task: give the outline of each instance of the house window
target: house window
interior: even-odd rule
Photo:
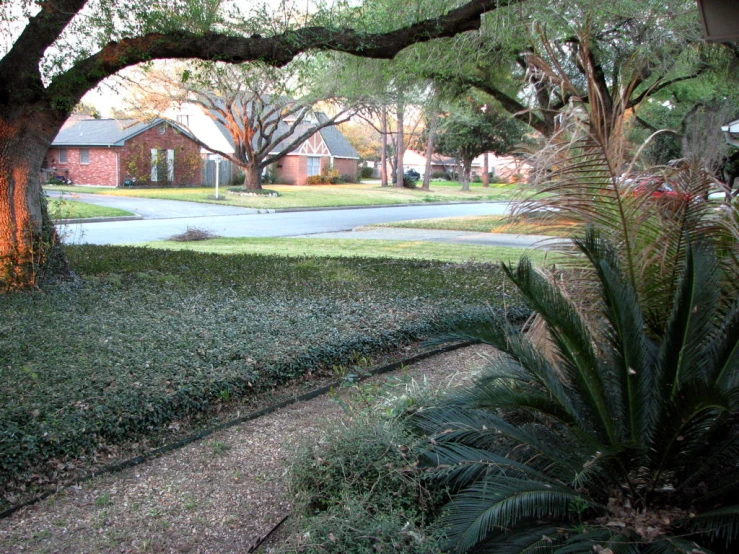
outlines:
[[[321,157],[307,157],[307,170],[306,175],[310,177],[310,176],[319,175],[320,173],[320,163]]]
[[[89,164],[89,149],[84,148],[79,150],[79,163],[82,164]]]
[[[59,163],[62,164],[67,163],[67,150],[66,148],[62,148],[60,149],[59,150]]]
[[[174,150],[156,149],[151,149],[151,182],[174,182]]]
[[[187,114],[180,114],[176,116],[176,121],[180,124],[185,127],[189,127],[189,115]]]

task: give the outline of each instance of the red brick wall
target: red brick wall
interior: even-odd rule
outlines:
[[[149,183],[151,176],[151,149],[174,150],[174,181],[170,184],[166,180],[166,176],[157,182],[163,185],[172,184],[177,185],[200,185],[202,181],[200,147],[185,136],[166,124],[161,124],[142,133],[127,141],[120,151],[120,185],[126,178],[135,178],[140,183]],[[160,134],[159,130],[162,126],[166,129],[164,134]]]
[[[307,178],[307,156],[303,155],[291,155],[283,158],[276,164],[280,167],[277,168],[278,181],[280,184],[299,185],[305,185]],[[329,168],[330,162],[330,158],[323,156],[320,161],[320,171],[323,172]]]
[[[202,184],[200,149],[198,145],[168,125],[164,134],[160,134],[157,126],[128,140],[123,147],[102,148],[96,147],[89,147],[89,164],[83,164],[79,162],[80,147],[67,147],[67,163],[59,162],[59,148],[55,147],[49,149],[46,158],[46,168],[54,168],[54,174],[67,175],[75,184],[121,186],[126,178],[135,177],[139,183],[149,183],[151,174],[151,148],[174,150],[174,185],[198,185]],[[165,181],[158,181],[163,185],[169,184]]]
[[[305,180],[306,166],[306,162],[304,157],[295,155],[292,156],[288,155],[279,160],[276,165],[278,166],[276,169],[279,184],[290,184],[288,185],[304,184]]]
[[[354,159],[336,158],[334,160],[334,168],[339,171],[340,174],[349,176],[349,182],[356,182],[358,173],[358,160]]]
[[[67,162],[63,163],[59,161],[60,148],[50,148],[46,157],[46,167],[52,169],[54,174],[68,176],[75,184],[116,186],[116,176],[117,148],[87,148],[89,155],[87,164],[80,163],[80,147],[67,147]]]

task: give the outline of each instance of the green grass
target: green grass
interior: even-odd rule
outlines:
[[[143,248],[84,245],[67,247],[71,267],[85,278],[81,283],[47,287],[42,291],[0,295],[0,449],[0,509],[21,499],[28,484],[65,478],[59,467],[73,467],[82,456],[93,457],[105,447],[106,457],[117,452],[116,445],[167,432],[171,422],[189,423],[221,406],[261,391],[267,392],[297,376],[351,364],[427,336],[445,322],[461,317],[477,317],[488,309],[505,306],[509,313],[524,314],[499,268],[486,264],[467,264],[383,258],[324,258],[308,256],[290,258],[261,255],[221,255]]]
[[[537,218],[522,218],[512,221],[507,216],[497,215],[489,216],[467,216],[447,218],[426,219],[384,223],[372,226],[377,227],[387,227],[462,231],[486,233],[498,233],[559,236],[564,237],[570,236],[575,223],[561,219],[544,221]]]
[[[164,241],[151,242],[139,245],[157,249],[178,250],[224,254],[261,254],[294,257],[314,256],[319,257],[334,257],[338,255],[345,257],[381,258],[416,260],[433,260],[459,263],[470,262],[517,262],[524,253],[536,264],[554,263],[559,259],[555,253],[532,249],[419,241],[337,239],[253,238],[219,238],[204,241],[186,242]]]
[[[48,199],[48,207],[50,215],[54,220],[71,219],[81,219],[105,217],[133,216],[133,213],[120,209],[94,205],[65,199]]]
[[[214,201],[211,197],[214,193],[214,188],[193,188],[131,189],[85,187],[73,186],[54,186],[52,190],[108,195],[166,199],[210,203],[218,203],[263,209],[357,206],[441,202],[470,201],[505,201],[514,198],[520,189],[518,185],[492,185],[488,188],[484,188],[479,184],[473,184],[468,192],[461,191],[458,184],[446,182],[433,183],[429,192],[416,189],[398,189],[394,187],[384,187],[374,184],[356,184],[309,186],[265,185],[265,188],[277,191],[280,197],[240,196],[224,193],[225,188],[221,188],[221,194],[225,194],[226,200]]]

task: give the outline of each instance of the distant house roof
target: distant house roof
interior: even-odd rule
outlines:
[[[147,122],[142,122],[131,119],[88,119],[68,121],[53,140],[51,145],[55,147],[76,146],[97,146],[101,147],[122,146],[126,141],[139,134],[162,123],[166,123],[190,137],[190,133],[180,127],[162,119],[158,118]]]
[[[329,150],[334,157],[355,159],[359,159],[359,156],[355,149],[349,143],[337,127],[333,126],[320,129],[320,133]]]
[[[318,131],[332,156],[342,158],[359,159],[359,156],[355,149],[351,146],[337,127],[332,126],[322,128]],[[269,154],[275,154],[283,151],[288,147],[290,142],[296,137],[306,132],[316,124],[310,123],[299,123],[293,131],[292,135],[287,137],[278,143]],[[233,139],[225,126],[218,122],[215,122],[217,127],[225,137],[231,147],[235,147]],[[289,124],[281,121],[275,134],[279,136],[287,130]],[[316,113],[319,122],[326,121],[327,117],[322,113]],[[301,144],[297,144],[291,151],[300,148]]]

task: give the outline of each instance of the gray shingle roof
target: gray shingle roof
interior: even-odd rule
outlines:
[[[129,139],[163,122],[163,119],[157,119],[147,122],[142,122],[131,119],[86,119],[67,123],[60,131],[52,142],[52,146],[100,146],[104,147],[113,146],[121,146]],[[181,132],[185,131],[178,127]]]
[[[321,135],[331,153],[334,157],[359,159],[359,155],[353,147],[349,143],[337,127],[331,126],[320,130]]]
[[[352,158],[359,159],[359,155],[335,126],[322,128],[319,132],[327,146],[332,156],[342,158]],[[271,150],[270,154],[275,154],[284,150],[294,138],[308,130],[313,125],[309,123],[300,123],[294,130],[292,134],[281,141]],[[214,118],[213,119],[217,127],[228,141],[231,146],[234,147],[234,142],[226,127],[221,124]],[[288,128],[288,123],[280,122],[276,131],[275,136],[283,134]],[[317,117],[322,122],[328,118],[323,114],[318,112]],[[298,144],[293,150],[300,148]]]

